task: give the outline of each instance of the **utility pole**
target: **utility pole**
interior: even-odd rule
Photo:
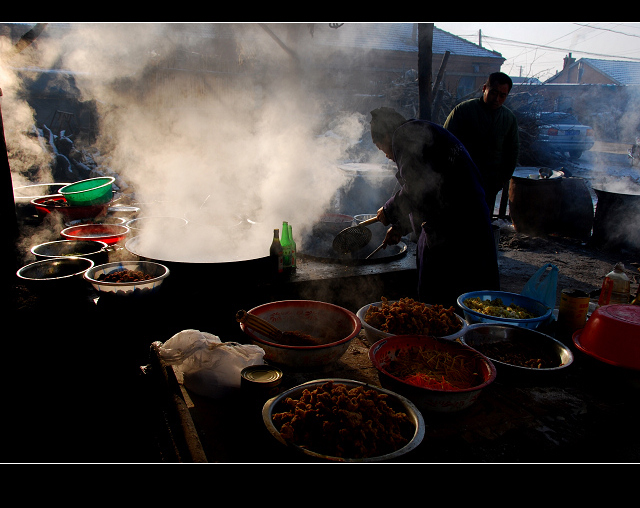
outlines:
[[[418,23],[418,74],[419,108],[419,119],[431,121],[432,90],[432,53],[433,35],[434,23]]]

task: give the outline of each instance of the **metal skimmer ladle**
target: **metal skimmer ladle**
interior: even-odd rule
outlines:
[[[364,221],[357,225],[346,228],[343,230],[334,238],[332,246],[335,251],[341,254],[346,254],[355,252],[366,246],[370,241],[372,237],[371,231],[365,227],[378,221],[377,216]]]

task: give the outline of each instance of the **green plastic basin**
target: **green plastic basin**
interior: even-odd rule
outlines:
[[[63,195],[68,203],[73,206],[82,206],[103,204],[111,201],[113,192],[112,188],[115,178],[111,177],[99,177],[80,181],[61,187],[58,192]]]

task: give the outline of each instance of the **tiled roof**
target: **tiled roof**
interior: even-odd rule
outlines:
[[[318,44],[367,49],[414,52],[418,51],[417,23],[346,23],[337,29],[329,28],[328,24],[316,24],[313,37]],[[487,49],[438,28],[434,26],[432,49],[433,54],[443,54],[448,50],[453,55],[461,55],[488,58],[503,58],[501,54]]]
[[[640,85],[640,62],[632,62],[583,58],[579,61],[581,61],[587,64],[614,80],[619,84],[624,85]]]
[[[372,49],[407,52],[418,52],[417,23],[345,23],[338,28],[331,28],[328,23],[314,23],[312,39],[315,44],[339,48]],[[194,37],[207,38],[243,38],[248,41],[264,41],[265,33],[257,23],[175,23],[174,29]],[[434,26],[432,49],[433,54],[442,55],[448,50],[451,54],[487,58],[504,59],[500,53],[488,50],[478,45],[440,29]],[[73,23],[50,23],[44,35],[58,36],[81,25]],[[278,35],[278,24],[266,24]],[[146,24],[147,30],[153,32],[154,24]]]

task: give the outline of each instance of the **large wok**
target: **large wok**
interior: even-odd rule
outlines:
[[[206,287],[213,292],[227,291],[231,285],[236,287],[241,284],[250,282],[257,283],[269,281],[269,256],[252,256],[244,257],[240,255],[222,261],[213,253],[202,253],[198,255],[190,255],[185,252],[184,256],[177,254],[169,254],[161,249],[155,249],[144,242],[142,236],[137,236],[124,243],[127,251],[142,260],[154,261],[168,266],[172,273],[171,282],[175,285],[188,285],[192,287]]]

